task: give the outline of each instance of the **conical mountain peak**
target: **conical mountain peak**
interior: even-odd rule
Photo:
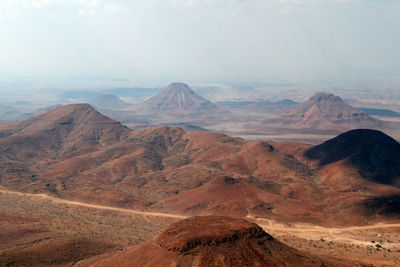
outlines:
[[[158,94],[139,104],[133,106],[129,109],[137,112],[141,114],[158,114],[162,116],[181,116],[192,115],[196,116],[202,114],[207,114],[211,113],[213,114],[219,109],[216,105],[196,94],[187,84],[175,82],[171,84]]]
[[[172,94],[177,93],[182,93],[195,94],[194,92],[187,84],[179,82],[173,82],[175,83],[171,83],[164,91],[166,93]]]

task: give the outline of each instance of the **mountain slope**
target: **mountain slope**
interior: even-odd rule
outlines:
[[[119,123],[104,116],[97,112],[89,104],[75,104],[57,107],[46,113],[17,123],[0,125],[0,157],[2,161],[0,165],[1,183],[4,185],[10,185],[21,190],[24,188],[47,190],[52,186],[43,186],[49,183],[43,176],[47,168],[60,161],[60,158],[66,158],[73,157],[93,151],[99,150],[103,147],[121,141],[131,131]]]
[[[357,192],[358,185],[366,184],[364,179],[356,186],[352,183],[350,188],[343,189],[343,181],[354,181],[360,175],[352,171],[344,173],[338,181],[329,182],[326,178],[327,170],[279,150],[267,142],[246,140],[210,132],[185,133],[180,127],[161,127],[138,131],[132,131],[119,123],[104,116],[85,104],[58,107],[42,115],[17,123],[0,125],[0,185],[12,190],[32,192],[43,192],[64,198],[115,206],[183,213],[191,215],[202,214],[218,214],[236,216],[246,216],[250,213],[255,216],[266,216],[284,221],[305,221],[317,223],[356,223],[370,219],[357,204],[369,199],[388,196],[398,193],[399,189],[390,185],[371,183],[363,187],[362,195]],[[342,170],[350,170],[343,164],[331,169],[330,173],[337,175]],[[351,212],[352,216],[343,216],[335,221],[335,212],[343,214]],[[332,204],[339,205],[332,209]]]
[[[313,177],[313,171],[292,158],[287,158],[268,143],[260,142],[250,142],[220,134],[205,132],[186,133],[179,128],[163,127],[140,131],[132,131],[99,113],[86,104],[58,107],[47,113],[16,124],[2,126],[3,138],[0,138],[2,160],[0,164],[2,176],[1,184],[15,190],[38,191],[81,200],[121,206],[149,207],[155,209],[174,209],[189,213],[196,212],[215,212],[245,216],[249,208],[256,212],[263,212],[260,208],[268,201],[278,201],[285,197],[280,195],[280,189],[287,194],[297,195],[295,187],[301,186],[308,189],[300,192],[315,192],[304,196],[305,201],[310,201],[309,196],[320,196],[310,183],[309,177]],[[204,198],[216,189],[237,194],[241,192],[257,192],[258,198],[249,193],[243,197],[249,201],[238,202],[235,206],[225,205],[227,196]],[[204,201],[201,206],[193,208],[198,200],[191,198],[191,189]],[[241,182],[233,187],[229,184],[230,179]],[[277,177],[290,179],[290,181],[282,181]]]

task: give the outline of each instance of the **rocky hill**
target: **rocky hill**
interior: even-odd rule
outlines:
[[[79,263],[75,266],[194,266],[272,266],[335,266],[334,262],[323,260],[316,256],[298,251],[276,240],[257,225],[244,220],[227,217],[209,216],[193,217],[174,224],[154,239],[138,246],[119,253],[97,257]],[[341,262],[341,266],[351,266],[344,262]]]

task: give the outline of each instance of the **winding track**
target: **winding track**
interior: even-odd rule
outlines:
[[[258,218],[248,215],[248,219],[257,223],[270,234],[289,234],[294,235],[300,238],[316,240],[323,238],[329,241],[336,241],[356,244],[359,245],[369,245],[372,243],[357,238],[357,234],[353,231],[369,230],[387,228],[400,228],[400,223],[379,223],[374,225],[345,227],[341,228],[329,228],[310,224],[300,223],[295,223],[291,225],[282,224],[273,220],[262,218]],[[67,200],[54,197],[44,194],[35,194],[12,191],[0,188],[0,193],[11,194],[47,199],[56,203],[92,208],[97,209],[114,211],[147,216],[172,218],[179,219],[184,219],[190,217],[185,215],[156,212],[152,212],[107,206],[76,201]],[[397,243],[393,243],[395,246]]]
[[[108,210],[122,212],[126,213],[142,215],[146,216],[163,217],[182,219],[188,218],[189,216],[180,215],[176,214],[165,213],[155,212],[149,212],[137,210],[108,206],[93,204],[77,201],[72,201],[58,198],[54,197],[44,194],[37,194],[25,193],[14,191],[7,190],[3,189],[0,189],[0,193],[5,193],[19,195],[23,196],[36,197],[50,200],[56,203],[60,203],[65,204],[91,208],[104,210]]]

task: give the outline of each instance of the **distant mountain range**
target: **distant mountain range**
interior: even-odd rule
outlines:
[[[178,127],[163,127],[134,131],[101,114],[86,103],[56,107],[47,113],[16,123],[0,125],[0,182],[2,186],[13,190],[33,192],[44,192],[64,198],[124,207],[170,211],[186,214],[215,214],[237,216],[245,216],[250,212],[255,215],[266,216],[285,221],[304,221],[328,224],[341,222],[351,224],[393,216],[398,201],[389,198],[400,193],[397,185],[400,180],[398,143],[382,133],[363,130],[342,135],[323,145],[314,147],[298,144],[291,144],[287,146],[259,141],[250,141],[210,132],[200,132],[186,133]],[[341,219],[335,216],[340,212]]]
[[[398,132],[400,124],[395,122],[397,113],[389,110],[367,109],[356,109],[347,104],[340,98],[331,94],[321,93],[317,94],[304,103],[301,104],[289,99],[285,99],[275,102],[260,100],[252,101],[234,100],[213,103],[198,95],[187,85],[183,83],[172,83],[160,92],[144,101],[136,104],[127,103],[115,95],[96,95],[87,101],[100,112],[134,129],[140,129],[165,125],[169,126],[178,125],[189,131],[203,130],[210,131],[217,131],[237,136],[262,135],[283,136],[287,134],[299,134],[299,140],[315,143],[319,142],[300,136],[306,134],[313,134],[318,140],[322,139],[321,135],[332,135],[342,133],[351,129],[364,128],[383,130],[395,137],[399,138]],[[55,106],[39,109],[29,113],[23,113],[10,106],[0,106],[0,112],[3,116],[0,121],[7,122],[17,121],[41,114]],[[249,90],[244,87],[239,87],[235,90]],[[379,117],[370,117],[368,112],[372,114]],[[124,91],[129,91],[129,89],[115,89]],[[386,119],[379,120],[383,114]],[[389,116],[394,117],[392,121]]]

